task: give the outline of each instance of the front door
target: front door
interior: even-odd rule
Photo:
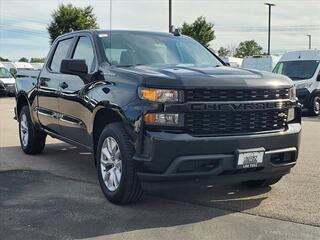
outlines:
[[[58,98],[60,93],[59,91],[60,79],[65,74],[60,74],[60,67],[62,59],[66,58],[74,39],[72,38],[68,38],[58,42],[55,47],[53,53],[49,54],[49,59],[41,72],[39,81],[38,96],[38,106],[37,111],[39,120],[42,126],[46,129],[54,133],[59,133],[59,107]]]
[[[74,59],[80,59],[85,60],[88,67],[89,72],[87,76],[82,77],[74,75],[67,75],[69,76],[60,82],[61,92],[59,102],[61,117],[59,122],[60,126],[61,135],[71,140],[86,146],[90,146],[90,135],[88,132],[88,127],[91,123],[91,118],[92,114],[90,108],[90,104],[87,97],[87,91],[85,87],[89,82],[92,75],[96,70],[96,62],[93,45],[90,36],[83,35],[77,38],[74,50],[72,51],[71,58]]]

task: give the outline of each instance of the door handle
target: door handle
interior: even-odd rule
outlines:
[[[68,86],[69,85],[65,82],[61,82],[63,83],[59,83],[61,84],[59,85],[62,89],[66,89]]]

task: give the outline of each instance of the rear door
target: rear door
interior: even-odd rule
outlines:
[[[61,116],[59,124],[60,126],[61,135],[71,140],[86,146],[90,146],[90,139],[88,131],[88,127],[91,123],[91,118],[92,114],[90,110],[90,103],[87,97],[87,90],[85,87],[90,81],[93,75],[97,70],[97,66],[93,42],[90,35],[79,35],[76,40],[75,46],[72,51],[71,56],[72,59],[80,59],[85,60],[88,67],[88,75],[83,77],[74,75],[70,75],[61,82],[61,92],[59,101]]]
[[[49,58],[40,74],[39,82],[38,95],[38,107],[37,109],[39,121],[44,128],[52,132],[57,133],[59,132],[59,107],[58,98],[60,93],[59,91],[60,79],[63,78],[65,74],[61,74],[60,71],[61,60],[67,57],[70,53],[74,38],[72,37],[58,41],[53,48],[52,52],[53,53],[49,54]]]

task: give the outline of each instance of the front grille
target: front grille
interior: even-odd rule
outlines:
[[[185,90],[184,95],[184,99],[186,102],[190,101],[197,102],[201,101],[205,102],[212,101],[249,101],[264,100],[289,99],[289,88],[284,88],[282,89],[244,89],[240,90],[232,89],[227,90],[217,89],[197,89]]]
[[[267,110],[265,111],[248,111],[236,112],[232,111],[226,112],[208,112],[186,113],[185,116],[185,127],[188,132],[193,135],[224,135],[245,134],[257,132],[262,132],[277,131],[284,130],[286,126],[286,110]]]

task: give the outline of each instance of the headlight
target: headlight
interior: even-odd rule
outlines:
[[[295,108],[289,108],[288,111],[287,122],[293,121],[295,118]]]
[[[308,82],[310,81],[304,83],[298,84],[296,84],[296,89],[308,88],[312,86],[312,81]]]
[[[290,88],[289,95],[290,100],[295,101],[296,101],[296,96],[297,98],[296,93],[296,89],[294,86]]]
[[[175,126],[179,126],[181,125],[183,121],[183,117],[181,114],[169,113],[149,113],[145,115],[144,116],[144,120],[147,124],[154,125],[158,125]]]
[[[163,89],[145,88],[140,88],[139,91],[140,98],[154,102],[162,102],[160,103],[169,102],[178,102],[179,100],[179,92],[176,90]]]

